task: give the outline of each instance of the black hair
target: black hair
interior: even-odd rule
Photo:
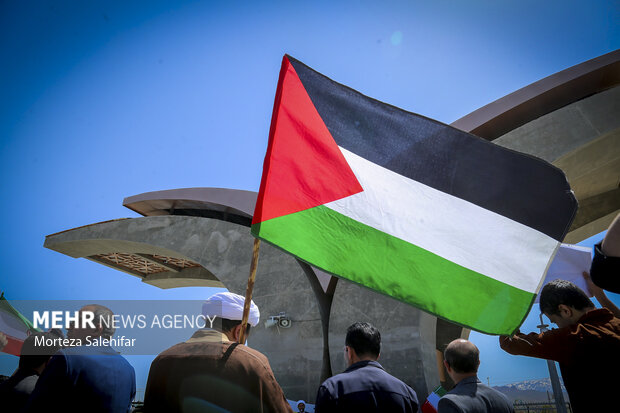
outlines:
[[[550,282],[544,286],[540,294],[540,309],[542,313],[549,315],[559,315],[559,305],[563,304],[580,311],[590,307],[594,307],[593,303],[587,296],[583,290],[571,282],[557,279]]]
[[[97,326],[101,326],[102,330],[101,335],[104,338],[109,339],[115,334],[114,322],[113,318],[114,314],[110,309],[102,305],[96,304],[91,304],[87,307],[93,307],[94,321]]]
[[[55,334],[48,332],[35,332],[28,336],[24,341],[20,352],[19,365],[20,368],[24,368],[33,369],[37,368],[48,361],[54,353],[61,349],[60,343],[58,342],[61,337]]]
[[[476,373],[479,365],[479,349],[474,345],[466,345],[463,342],[463,345],[449,345],[444,352],[444,358],[447,363],[455,372],[463,374],[464,373]]]
[[[378,357],[380,353],[381,341],[381,336],[379,331],[375,327],[368,323],[364,322],[356,322],[347,329],[345,344],[354,349],[358,356],[368,355]]]
[[[227,332],[233,330],[237,326],[241,324],[241,320],[233,320],[222,318],[217,318],[214,323],[214,329],[223,332]],[[250,331],[251,325],[248,323],[246,326],[246,337],[248,336]]]

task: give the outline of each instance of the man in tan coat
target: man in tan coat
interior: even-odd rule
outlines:
[[[238,342],[239,338],[244,301],[244,297],[230,293],[218,293],[208,299],[203,306],[203,313],[210,318],[217,317],[213,328],[200,329],[187,341],[176,345],[161,353],[151,364],[144,401],[144,411],[153,412],[224,411],[237,412],[293,412],[274,376],[267,359],[263,354]],[[259,315],[257,306],[252,301],[247,330],[258,323]]]

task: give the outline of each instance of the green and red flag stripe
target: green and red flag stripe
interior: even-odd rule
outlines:
[[[367,287],[467,327],[490,334],[510,334],[520,325],[527,314],[551,260],[569,228],[577,208],[576,200],[562,171],[539,159],[500,147],[480,138],[441,123],[369,98],[324,76],[289,56],[285,56],[279,78],[261,184],[252,224],[252,234],[327,272]]]
[[[0,332],[6,335],[8,342],[6,346],[1,351],[12,355],[19,356],[21,351],[22,346],[25,339],[31,332],[40,331],[35,329],[31,322],[12,306],[5,298],[3,292],[0,296]]]

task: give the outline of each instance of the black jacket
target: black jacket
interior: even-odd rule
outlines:
[[[361,361],[352,365],[344,372],[328,379],[321,385],[318,391],[315,410],[316,413],[340,412],[388,412],[392,413],[407,412],[415,413],[418,409],[418,401],[415,391],[403,382],[387,373],[377,361]]]

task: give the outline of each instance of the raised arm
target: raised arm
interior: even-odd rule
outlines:
[[[609,227],[605,236],[602,242],[601,247],[603,253],[608,256],[616,257],[620,257],[620,213],[614,220]]]
[[[568,331],[565,327],[561,329],[554,329],[541,333],[531,333],[526,335],[519,332],[512,336],[499,336],[499,344],[502,349],[510,354],[517,355],[521,355],[561,362],[570,361],[574,353],[574,344],[567,340]]]
[[[604,291],[593,283],[590,276],[588,272],[583,272],[584,279],[585,279],[589,290],[603,307],[607,308],[609,310],[613,313],[615,317],[620,318],[620,310],[606,295]]]

